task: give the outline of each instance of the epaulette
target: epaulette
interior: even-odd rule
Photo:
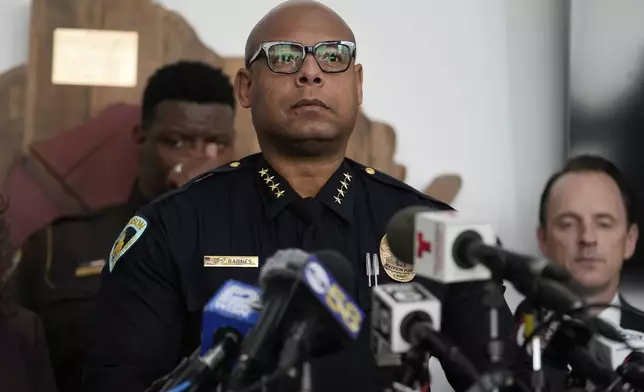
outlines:
[[[439,200],[425,194],[405,183],[389,175],[379,171],[371,167],[363,165],[355,161],[347,159],[357,166],[362,173],[366,173],[366,177],[374,180],[386,185],[409,192],[436,205],[438,208],[446,210],[453,210],[453,207]]]
[[[196,177],[189,181],[186,185],[190,185],[190,184],[198,182],[204,179],[216,174],[232,172],[237,170],[246,166],[247,160],[243,159],[239,161],[232,161],[218,167],[202,174]]]

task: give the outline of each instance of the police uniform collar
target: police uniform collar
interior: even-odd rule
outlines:
[[[129,196],[127,201],[127,205],[131,207],[135,211],[144,205],[150,202],[141,192],[139,188],[139,184],[137,179],[133,185]]]
[[[301,198],[293,189],[284,178],[277,173],[266,161],[261,155],[256,166],[255,177],[258,188],[260,189],[268,218],[272,219],[292,202]],[[355,174],[346,159],[322,188],[316,198],[319,201],[334,211],[350,223],[353,219],[354,192]]]

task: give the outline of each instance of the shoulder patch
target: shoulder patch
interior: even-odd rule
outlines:
[[[146,219],[140,216],[133,216],[119,235],[111,250],[109,258],[109,271],[111,273],[118,259],[126,253],[139,239],[147,228],[148,223]]]

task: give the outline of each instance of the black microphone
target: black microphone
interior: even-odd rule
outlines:
[[[306,360],[334,354],[345,349],[352,339],[357,339],[364,315],[350,294],[355,291],[355,282],[352,268],[350,262],[337,252],[329,250],[315,252],[303,268],[301,292],[302,297],[309,299],[295,302],[288,312],[294,316],[288,320],[289,329],[285,329],[284,344],[280,357],[278,368],[288,368]],[[309,300],[313,296],[318,298],[319,302]]]
[[[332,354],[344,349],[349,341],[357,338],[365,315],[357,306],[344,287],[354,292],[354,281],[350,263],[336,252],[326,251],[309,254],[300,250],[285,250],[277,253],[267,262],[260,275],[260,284],[264,291],[264,310],[256,326],[246,337],[242,346],[240,358],[230,378],[230,388],[239,389],[257,381],[262,375],[282,371],[296,365],[300,361]]]
[[[617,368],[616,372],[623,380],[636,389],[640,391],[644,391],[644,353],[637,351],[632,351],[625,359],[622,365]]]
[[[574,390],[587,389],[591,387],[595,389],[610,391],[628,391],[629,387],[624,382],[623,378],[612,370],[610,366],[602,363],[588,348],[594,334],[587,325],[575,319],[568,319],[561,322],[543,353],[544,357],[551,359],[560,365],[569,364],[571,371],[566,380],[568,390]]]
[[[263,291],[262,300],[263,310],[255,326],[247,334],[242,344],[239,360],[232,372],[228,384],[233,388],[241,387],[245,379],[251,382],[260,377],[262,373],[272,372],[275,367],[275,360],[281,349],[281,342],[278,338],[279,334],[278,328],[282,323],[289,305],[293,299],[294,291],[296,287],[299,268],[305,264],[309,256],[306,252],[291,249],[279,251],[267,260],[260,273],[260,286]]]

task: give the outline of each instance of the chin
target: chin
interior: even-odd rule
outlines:
[[[606,287],[607,287],[610,282],[606,280],[605,276],[581,276],[575,278],[583,292],[578,294],[587,295],[591,295],[601,291]]]
[[[333,140],[339,138],[343,133],[334,125],[326,123],[318,123],[306,122],[298,124],[296,121],[287,129],[286,133],[294,140],[318,140],[322,141],[327,140]]]

